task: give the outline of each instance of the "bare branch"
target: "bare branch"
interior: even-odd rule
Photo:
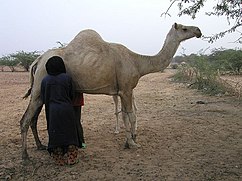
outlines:
[[[179,1],[177,0],[173,0],[169,7],[168,8],[165,12],[161,13],[161,18],[164,14],[165,18],[167,14],[169,16],[171,17],[172,16],[168,13],[170,9],[176,1]]]

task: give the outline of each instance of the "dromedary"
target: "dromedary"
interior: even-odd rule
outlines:
[[[118,95],[113,95],[113,99],[115,106],[115,112],[116,120],[115,129],[114,133],[118,134],[120,129],[119,117],[119,113],[123,112],[119,109],[119,100]],[[37,69],[37,64],[41,63],[38,61],[41,59],[37,59],[37,61],[33,62],[32,66],[31,64],[30,75],[30,79],[31,87],[28,91],[23,98],[26,99],[31,93],[33,83],[36,69]],[[137,107],[135,101],[134,95],[133,94],[132,103],[134,112],[136,115]],[[39,141],[38,136],[36,130],[34,133],[33,131],[34,137],[35,137],[37,142]],[[33,124],[31,124],[32,131],[34,128],[35,130],[35,125]],[[137,119],[136,122],[135,128],[137,131]],[[35,117],[35,119],[38,119],[38,113]],[[33,123],[37,123],[37,120],[34,120]],[[41,110],[42,109],[39,109],[39,113]],[[57,51],[57,49],[54,50]],[[42,148],[45,149],[45,147]]]
[[[45,65],[46,61],[51,57],[55,55],[62,57],[65,62],[67,71],[72,77],[78,91],[90,94],[95,94],[118,95],[121,99],[122,116],[126,131],[126,146],[130,148],[138,147],[139,145],[135,143],[136,133],[135,125],[136,121],[136,117],[133,110],[132,101],[132,96],[133,90],[136,86],[140,78],[145,75],[151,73],[158,72],[165,69],[171,61],[180,43],[185,40],[195,37],[201,37],[201,32],[198,27],[181,25],[175,23],[172,27],[167,36],[161,51],[156,56],[148,56],[140,55],[131,51],[121,44],[111,43],[105,42],[94,30],[85,30],[80,32],[66,47],[59,49],[49,50],[37,59],[33,64],[37,63],[36,69],[31,91],[31,96],[29,104],[20,122],[22,142],[22,159],[28,159],[27,146],[27,132],[30,125],[35,138],[36,144],[39,149],[44,148],[39,139],[36,128],[37,118],[42,108],[43,104],[40,98],[40,84],[43,78],[46,74]]]

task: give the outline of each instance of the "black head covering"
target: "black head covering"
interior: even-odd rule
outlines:
[[[62,58],[58,56],[54,56],[50,58],[49,58],[45,66],[46,68],[47,73],[50,75],[57,75],[62,73],[66,73],[66,70],[64,62]]]

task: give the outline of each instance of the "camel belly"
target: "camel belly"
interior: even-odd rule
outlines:
[[[78,65],[77,64],[75,69],[70,69],[68,72],[71,76],[75,85],[75,89],[79,91],[84,93],[97,94],[109,94],[114,95],[112,94],[117,94],[118,90],[118,88],[115,70],[110,64],[108,66],[98,65],[97,63],[94,65],[88,65],[86,64]]]

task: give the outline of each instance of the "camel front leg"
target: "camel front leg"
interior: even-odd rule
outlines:
[[[133,111],[135,115],[135,128],[136,132],[137,130],[138,125],[137,127],[137,121],[136,116],[137,108],[135,100],[134,94],[132,94],[132,101]]]
[[[125,146],[127,148],[136,148],[141,146],[135,142],[136,140],[136,134],[135,121],[136,117],[135,119],[135,115],[134,113],[130,113],[122,112],[122,115],[125,127],[126,135],[127,140]]]
[[[125,146],[128,148],[136,148],[141,146],[135,143],[136,137],[136,116],[133,109],[132,102],[132,93],[131,95],[121,96],[122,110],[122,116],[124,123],[126,131],[126,136],[127,140]]]

